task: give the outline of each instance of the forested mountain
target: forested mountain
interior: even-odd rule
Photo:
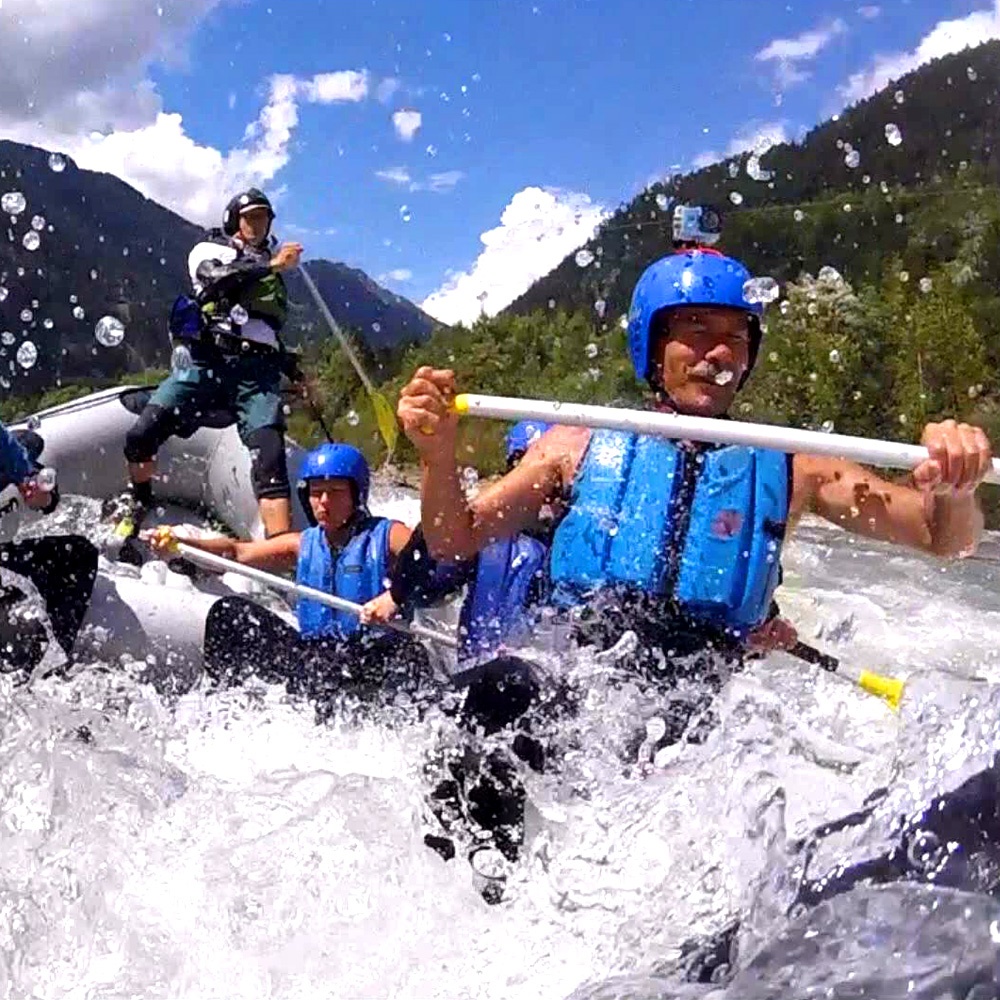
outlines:
[[[189,288],[186,257],[203,230],[145,197],[112,175],[79,169],[72,160],[32,147],[0,140],[0,195],[4,196],[0,240],[0,395],[21,394],[80,379],[103,379],[164,364],[170,353],[165,322],[174,297]],[[362,272],[339,263],[318,260],[308,266],[337,321],[352,329],[373,352],[382,353],[428,337],[435,322],[415,305],[381,287]],[[293,273],[288,279],[292,307],[287,336],[292,344],[313,344],[329,337],[300,277]],[[111,347],[95,338],[95,323],[103,316],[113,316],[125,325],[125,337]],[[17,354],[25,340],[34,346],[38,359],[28,368],[17,362]]]

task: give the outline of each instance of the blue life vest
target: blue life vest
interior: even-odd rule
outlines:
[[[529,599],[529,591],[544,567],[548,548],[530,535],[522,534],[515,538],[496,541],[478,554],[475,573],[461,609],[459,627],[460,641],[459,660],[480,659],[491,655],[521,627],[527,625],[525,612]]]
[[[302,533],[297,568],[297,579],[299,583],[362,605],[386,590],[390,553],[389,537],[393,521],[389,519],[372,517],[361,522],[358,531],[339,552],[335,563],[324,529],[317,524]],[[298,600],[296,609],[301,637],[309,639],[326,637],[345,638],[357,632],[361,626],[357,617],[312,600]]]
[[[694,453],[666,439],[609,431],[594,432],[573,486],[570,508],[556,530],[551,550],[550,571],[553,602],[562,606],[578,605],[603,588],[621,586],[663,597],[671,609],[688,618],[742,635],[766,619],[780,576],[780,554],[790,502],[790,456],[776,451],[732,446]]]

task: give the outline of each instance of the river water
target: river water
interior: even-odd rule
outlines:
[[[51,678],[19,689],[0,677],[0,997],[88,1000],[128,998],[472,998],[507,1000],[566,997],[586,984],[625,974],[637,982],[691,938],[710,934],[751,906],[780,863],[785,840],[857,807],[871,791],[905,772],[915,802],[938,773],[919,753],[957,768],[983,747],[966,736],[976,710],[959,701],[953,714],[896,713],[839,678],[775,653],[732,679],[717,700],[718,724],[705,742],[664,752],[645,778],[620,759],[627,737],[649,712],[638,692],[607,683],[607,665],[579,654],[565,666],[588,691],[563,774],[529,777],[528,850],[510,879],[507,902],[490,908],[479,897],[464,859],[447,863],[424,847],[424,761],[449,725],[439,714],[314,725],[313,710],[262,684],[211,696],[198,686],[178,696],[143,682],[145,664],[87,663],[65,680]],[[807,522],[789,546],[781,606],[807,639],[855,664],[898,676],[932,670],[927,688],[947,698],[947,670],[989,693],[1000,676],[1000,566],[987,562],[943,563],[851,538],[831,528]],[[415,499],[383,490],[373,508],[415,521]],[[85,529],[89,507],[72,505],[64,526]],[[648,985],[601,996],[659,996]]]

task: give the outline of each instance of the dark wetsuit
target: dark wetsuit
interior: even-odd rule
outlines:
[[[44,602],[54,637],[67,655],[71,653],[90,600],[98,568],[98,550],[87,539],[74,535],[26,539],[0,545],[0,567],[31,580]],[[15,581],[0,587],[0,671],[31,670],[41,659],[49,643],[42,623],[18,613],[28,595]],[[38,460],[44,449],[43,439],[33,431],[9,432],[0,424],[0,490],[12,483],[22,483],[42,467]],[[55,493],[51,507],[59,500]]]

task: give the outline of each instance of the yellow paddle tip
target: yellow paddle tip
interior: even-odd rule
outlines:
[[[469,398],[468,394],[458,394],[453,401],[453,408],[456,413],[463,414],[468,412],[470,408]]]
[[[867,692],[881,698],[887,702],[892,709],[898,710],[904,688],[904,682],[899,679],[880,675],[867,671],[862,671],[858,681],[859,686]]]

